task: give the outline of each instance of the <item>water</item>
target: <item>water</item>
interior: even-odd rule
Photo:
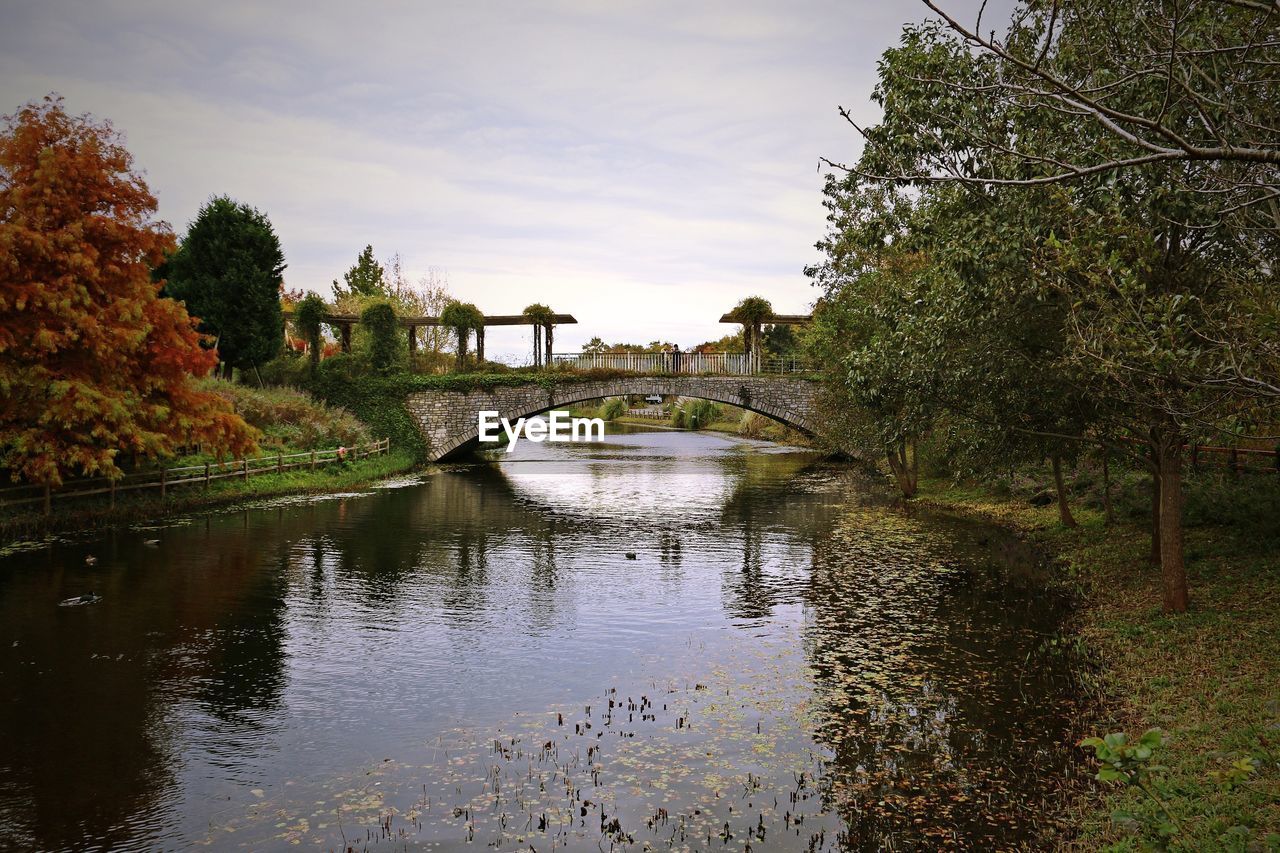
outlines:
[[[0,847],[7,849],[464,849],[725,849],[788,850],[1032,845],[1049,822],[1068,756],[1069,668],[1056,640],[1064,609],[1033,575],[998,564],[1002,543],[993,531],[885,507],[853,473],[800,451],[718,435],[633,429],[595,445],[522,444],[482,465],[445,468],[348,495],[280,501],[12,552],[0,558]],[[92,605],[58,606],[64,598],[101,595]]]

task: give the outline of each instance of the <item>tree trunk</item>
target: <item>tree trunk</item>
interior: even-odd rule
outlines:
[[[1151,517],[1151,546],[1149,558],[1150,563],[1157,566],[1161,565],[1161,544],[1160,521],[1161,491],[1160,482],[1159,459],[1157,455],[1153,459]]]
[[[1183,508],[1182,479],[1182,450],[1180,436],[1175,435],[1164,437],[1160,445],[1159,534],[1163,600],[1163,608],[1166,613],[1181,613],[1187,610],[1189,598],[1183,548],[1182,513]]]
[[[1104,523],[1109,526],[1114,524],[1114,516],[1110,490],[1111,486],[1109,472],[1109,451],[1104,450],[1103,457],[1103,467],[1104,489],[1103,493],[1104,513]]]
[[[1060,519],[1062,525],[1069,528],[1074,528],[1079,525],[1071,514],[1061,470],[1061,459],[1059,454],[1053,454],[1051,458]]]
[[[553,343],[553,325],[547,324],[545,328],[545,355],[544,364],[548,367],[552,366]]]
[[[904,499],[912,498],[917,492],[917,480],[913,465],[908,459],[906,439],[901,439],[896,447],[892,446],[886,447],[886,458]]]
[[[456,366],[459,371],[463,370],[465,366],[467,351],[469,331],[460,327],[457,331],[458,344],[457,349],[457,359]]]

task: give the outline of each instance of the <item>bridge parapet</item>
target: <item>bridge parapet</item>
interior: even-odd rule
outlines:
[[[805,372],[808,368],[806,361],[798,357],[759,356],[741,352],[601,352],[555,353],[552,358],[554,364],[581,370],[601,369],[618,370],[641,373],[695,375],[744,375]]]
[[[809,435],[817,429],[815,403],[818,389],[815,382],[795,376],[703,376],[671,375],[623,377],[597,381],[570,380],[549,384],[535,384],[455,391],[428,390],[410,393],[405,404],[427,442],[431,461],[439,461],[464,452],[478,445],[478,418],[480,411],[494,411],[511,421],[598,398],[651,394],[697,398],[737,406],[774,419]]]

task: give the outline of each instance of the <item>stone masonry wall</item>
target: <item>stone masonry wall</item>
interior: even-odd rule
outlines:
[[[415,419],[428,444],[430,460],[436,461],[463,450],[478,437],[478,412],[490,410],[512,421],[586,400],[613,396],[658,394],[700,398],[741,407],[775,419],[806,433],[814,431],[814,403],[818,387],[809,380],[780,376],[657,376],[653,377],[631,377],[599,382],[566,382],[547,387],[537,385],[496,387],[491,390],[453,391],[423,391],[410,394],[405,405]]]

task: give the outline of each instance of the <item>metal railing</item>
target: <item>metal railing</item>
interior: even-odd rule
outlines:
[[[117,480],[99,477],[69,481],[58,489],[34,485],[12,487],[0,490],[0,508],[41,502],[46,515],[50,513],[52,501],[69,498],[108,495],[113,508],[117,493],[139,489],[158,488],[162,497],[166,496],[169,488],[201,484],[207,489],[213,481],[230,478],[247,479],[252,476],[305,468],[311,469],[340,460],[354,460],[388,452],[391,440],[383,439],[370,444],[286,454],[239,459],[126,474]]]
[[[718,375],[750,375],[762,373],[791,373],[804,371],[806,367],[803,359],[790,357],[769,357],[757,359],[746,353],[734,352],[663,352],[591,353],[553,353],[553,365],[581,370],[608,369],[645,374]]]

